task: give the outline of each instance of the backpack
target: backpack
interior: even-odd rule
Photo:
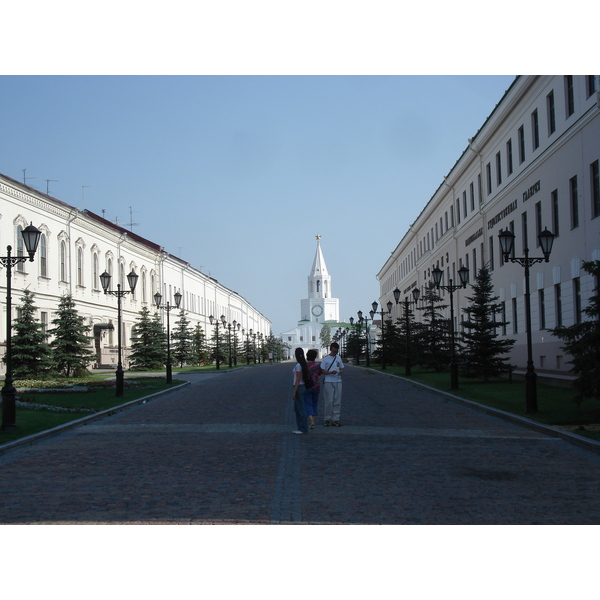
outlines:
[[[309,376],[307,380],[305,380],[305,386],[307,390],[313,387],[318,386],[319,382],[320,368],[320,363],[314,363],[309,369]]]

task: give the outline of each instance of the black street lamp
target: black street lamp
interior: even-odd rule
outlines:
[[[378,304],[375,300],[372,304],[372,310],[373,314],[381,314],[381,333],[382,349],[381,362],[382,366],[382,370],[386,370],[385,355],[385,337],[384,314],[391,314],[391,310],[393,306],[392,302],[390,300],[387,304],[388,311],[386,313],[382,305],[382,309],[379,313],[377,312]]]
[[[138,276],[133,270],[126,276],[131,290],[121,290],[121,284],[117,283],[117,290],[109,290],[111,275],[106,271],[100,275],[100,279],[105,295],[113,295],[117,297],[118,329],[118,361],[116,373],[116,397],[122,397],[124,386],[124,376],[122,364],[122,348],[121,333],[122,329],[121,318],[121,298],[128,294],[133,293],[137,284]]]
[[[538,413],[536,375],[533,362],[532,349],[531,326],[530,281],[530,267],[539,262],[549,262],[549,258],[552,248],[555,235],[546,228],[537,236],[542,250],[544,257],[529,257],[529,248],[524,248],[524,257],[520,258],[512,257],[515,235],[509,230],[500,231],[499,236],[502,253],[505,262],[519,263],[525,270],[525,281],[526,289],[525,293],[526,315],[527,351],[526,388],[526,414]]]
[[[216,326],[216,369],[220,371],[220,366],[219,343],[219,326],[220,322],[225,326],[225,317],[223,314],[220,319],[215,319],[211,314],[209,317],[210,324]]]
[[[418,303],[420,291],[417,287],[412,292],[413,299],[411,302],[407,296],[403,299],[404,309],[404,314],[406,323],[406,347],[405,370],[405,375],[409,377],[412,373],[412,370],[410,348],[411,343],[410,330],[410,320],[409,305]],[[393,293],[397,305],[400,303],[399,299],[401,294],[400,290],[396,288]]]
[[[256,356],[256,341],[257,333],[252,333],[252,330],[250,330],[251,334],[251,336],[253,339],[253,362],[255,365],[257,361]]]
[[[360,337],[362,326],[363,321],[362,316],[362,311],[359,311],[359,319],[357,322],[356,326],[354,326],[354,318],[350,316],[349,321],[352,327],[353,326],[356,333],[356,365],[358,366],[360,363],[361,344]]]
[[[451,373],[451,389],[458,389],[458,366],[455,360],[455,341],[454,316],[453,293],[460,288],[465,288],[469,280],[469,269],[463,266],[458,270],[461,285],[453,285],[453,280],[449,279],[449,285],[441,285],[441,281],[443,276],[443,271],[437,267],[433,269],[432,274],[436,288],[447,290],[450,294],[450,326],[451,348],[450,375]]]
[[[249,365],[249,336],[250,332],[248,330],[242,329],[242,338],[245,334],[246,338],[245,348],[246,360],[246,364]]]
[[[369,320],[373,321],[374,311],[370,311],[370,320],[368,317],[364,317],[362,311],[358,311],[359,322],[365,323],[365,329],[366,351],[366,367],[370,367],[370,336],[369,338],[370,331]]]
[[[163,309],[166,311],[167,319],[167,351],[166,374],[166,383],[172,383],[172,366],[170,348],[170,328],[169,317],[170,311],[174,308],[179,308],[181,303],[182,295],[179,291],[174,294],[175,306],[170,305],[168,301],[165,305],[161,305],[162,296],[158,291],[154,296],[155,304],[157,309]]]
[[[1,430],[12,430],[16,428],[16,390],[13,385],[12,362],[12,326],[11,307],[12,267],[19,263],[27,261],[33,262],[35,253],[42,233],[30,223],[21,233],[28,256],[11,256],[12,247],[7,245],[7,257],[0,257],[0,262],[7,270],[7,295],[6,299],[7,311],[6,352],[5,356],[6,370],[5,382],[1,391],[2,403],[2,421]]]

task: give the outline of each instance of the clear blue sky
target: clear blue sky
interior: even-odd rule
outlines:
[[[0,77],[2,143],[0,147],[0,172],[20,181],[26,168],[27,183],[70,204],[89,209],[123,225],[129,222],[132,207],[135,232],[161,245],[244,296],[272,322],[275,335],[294,326],[300,317],[300,299],[307,295],[306,279],[314,256],[316,234],[321,234],[323,250],[343,319],[367,310],[379,294],[376,273],[459,157],[515,77],[509,76],[5,76]]]

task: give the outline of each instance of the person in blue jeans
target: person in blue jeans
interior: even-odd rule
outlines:
[[[311,349],[306,352],[306,357],[309,375],[314,385],[310,388],[305,390],[305,406],[306,412],[309,422],[309,429],[315,429],[315,417],[318,416],[318,403],[320,388],[320,384],[319,377],[321,373],[320,362],[316,362],[316,360],[318,353],[316,349]]]
[[[297,362],[293,370],[294,380],[292,396],[296,418],[297,425],[297,429],[292,432],[294,434],[308,434],[308,421],[305,406],[306,383],[310,378],[303,348],[296,348],[295,355]]]

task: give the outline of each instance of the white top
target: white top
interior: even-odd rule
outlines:
[[[301,376],[300,377],[299,385],[305,385],[302,375],[302,366],[298,363],[294,366],[293,373],[293,384],[295,384],[296,378],[296,371],[300,371]]]
[[[324,371],[336,371],[336,374],[328,374],[324,376],[324,382],[342,382],[341,373],[344,368],[343,362],[339,355],[334,356],[328,355],[321,360],[321,369]]]

